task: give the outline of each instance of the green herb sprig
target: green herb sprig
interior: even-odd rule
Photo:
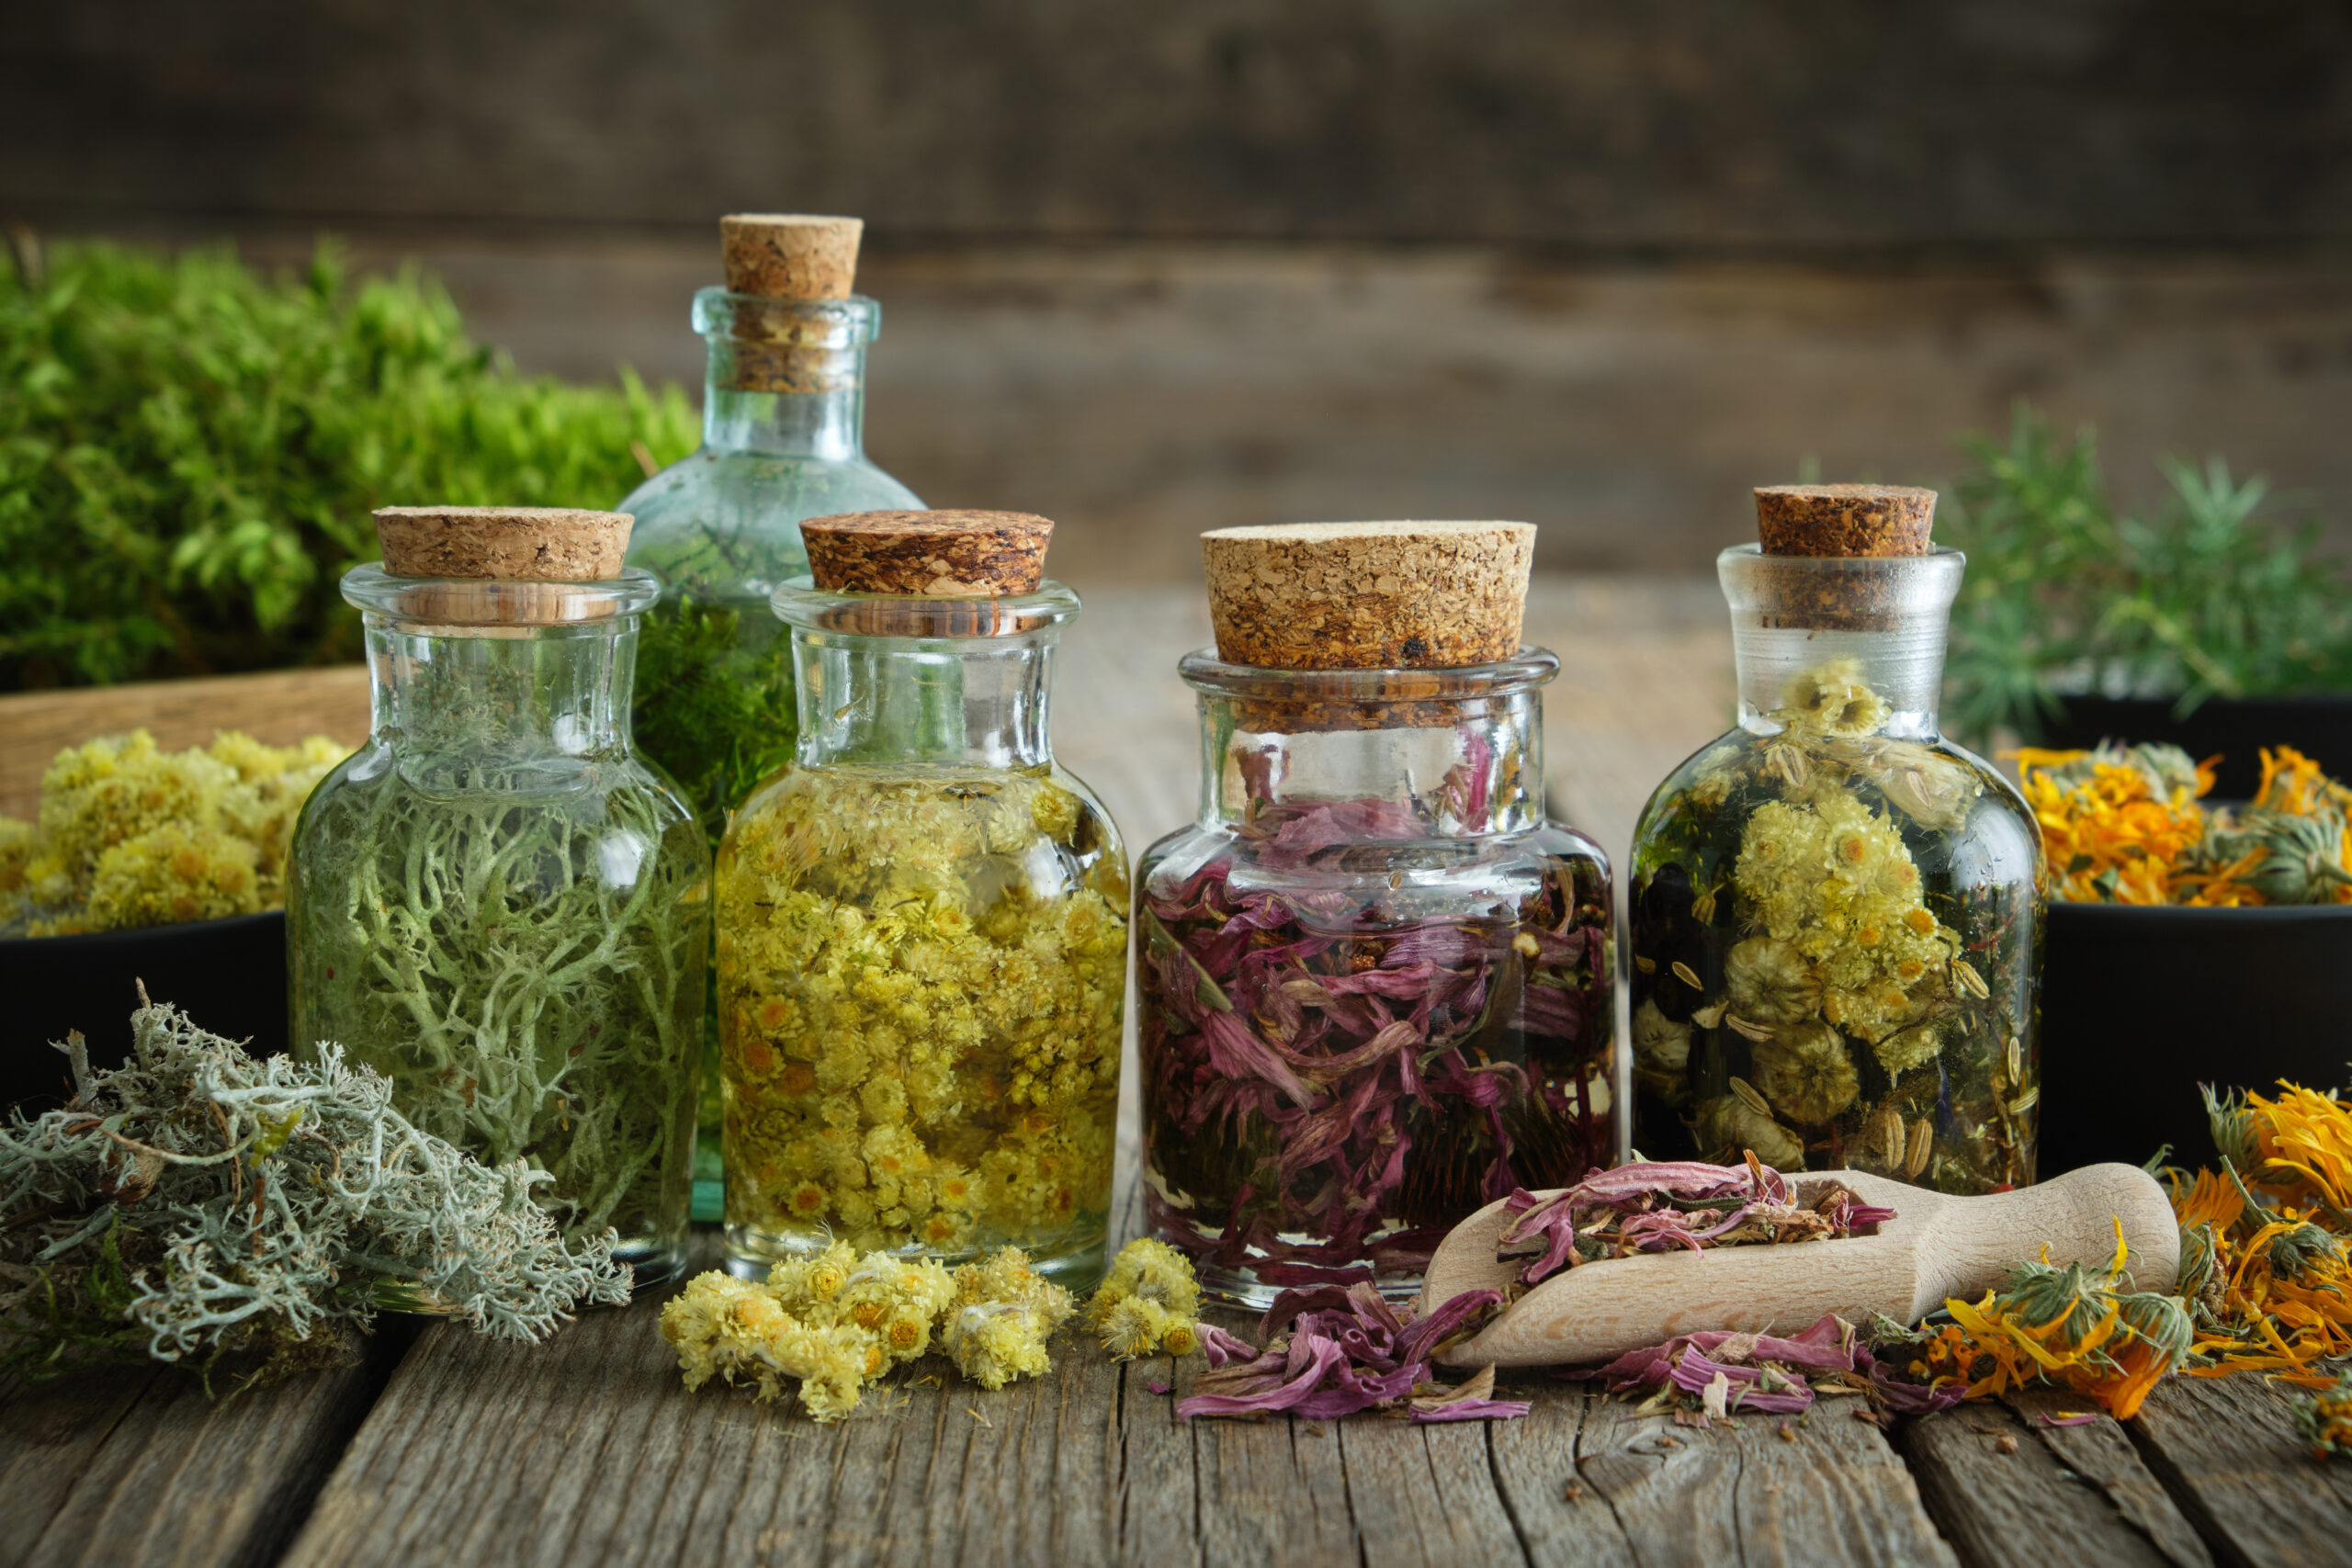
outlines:
[[[1970,569],[1952,614],[1945,716],[1958,734],[1981,738],[2005,728],[2032,741],[2069,692],[2175,699],[2184,713],[2206,700],[2340,689],[2352,685],[2352,584],[2321,550],[2318,523],[2284,530],[2259,515],[2268,487],[2261,477],[2238,482],[2218,455],[2200,467],[2174,458],[2161,465],[2173,493],[2154,521],[2117,513],[2107,497],[2090,427],[2066,442],[2029,404],[2018,404],[2006,446],[1981,438],[1965,444],[1979,466],[1958,482],[1939,518],[1939,536],[1968,553]]]
[[[321,243],[305,273],[265,278],[221,248],[167,254],[103,243],[17,248],[17,266],[0,271],[0,689],[66,685],[320,663],[357,657],[357,622],[336,593],[341,570],[377,553],[368,513],[377,505],[414,502],[605,506],[650,470],[693,449],[699,422],[676,387],[652,391],[625,368],[617,390],[519,375],[503,356],[471,341],[442,286],[415,269],[355,283],[333,243]]]

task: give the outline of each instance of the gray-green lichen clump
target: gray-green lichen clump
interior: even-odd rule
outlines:
[[[134,1055],[123,1068],[93,1071],[78,1034],[66,1043],[76,1089],[67,1106],[33,1117],[19,1108],[0,1129],[0,1361],[37,1374],[146,1353],[166,1360],[253,1348],[284,1360],[322,1328],[371,1321],[379,1283],[395,1279],[415,1299],[498,1338],[542,1338],[577,1304],[626,1303],[630,1269],[614,1260],[612,1233],[566,1241],[531,1195],[548,1177],[521,1161],[487,1167],[391,1110],[392,1085],[324,1043],[311,1066],[280,1055],[259,1060],[161,1004],[133,1014]]]

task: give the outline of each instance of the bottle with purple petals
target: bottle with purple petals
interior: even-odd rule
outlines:
[[[1306,524],[1216,531],[1204,536],[1217,646],[1182,661],[1202,714],[1204,781],[1198,821],[1150,848],[1139,870],[1136,913],[1148,1221],[1150,1234],[1188,1252],[1211,1294],[1262,1307],[1285,1287],[1368,1280],[1393,1297],[1411,1294],[1436,1241],[1474,1210],[1517,1189],[1568,1185],[1621,1157],[1610,870],[1594,843],[1544,817],[1540,692],[1559,670],[1554,655],[1519,643],[1533,528],[1517,523]]]

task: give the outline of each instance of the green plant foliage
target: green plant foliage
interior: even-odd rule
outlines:
[[[47,263],[0,276],[0,689],[50,686],[318,663],[357,657],[357,623],[336,592],[343,569],[377,554],[370,509],[397,503],[608,505],[655,465],[684,456],[698,440],[698,420],[676,387],[652,391],[625,369],[617,390],[520,376],[503,356],[470,341],[446,291],[413,267],[391,278],[351,279],[333,244],[322,243],[304,274],[264,278],[222,248],[167,254],[101,243],[54,247]]]
[[[2175,458],[2161,465],[2172,492],[2161,515],[2148,522],[2112,510],[2096,458],[2096,432],[2086,427],[2068,443],[2027,404],[2018,404],[2007,446],[1981,438],[1965,444],[1979,466],[1959,481],[1939,519],[1939,536],[1969,555],[1967,577],[1953,611],[1945,716],[1959,733],[1981,738],[2002,727],[2033,739],[2064,692],[2177,699],[2183,713],[2211,696],[2237,697],[2352,688],[2352,590],[2335,562],[2321,554],[2317,523],[2283,530],[2258,515],[2268,488],[2262,478],[2235,482],[2224,459],[2211,456],[2201,468]]]
[[[792,760],[797,734],[796,690],[789,639],[770,615],[752,638],[742,635],[743,609],[666,596],[662,606],[646,619],[639,635],[633,723],[635,741],[671,773],[703,818],[714,852],[730,811],[763,780]]]

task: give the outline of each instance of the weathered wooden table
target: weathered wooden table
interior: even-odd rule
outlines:
[[[2352,1561],[2352,1467],[2312,1461],[2292,1435],[2281,1394],[2255,1379],[2172,1380],[2132,1423],[2050,1428],[2034,1417],[2073,1402],[2041,1394],[1879,1428],[1831,1399],[1794,1422],[1758,1416],[1702,1432],[1539,1378],[1524,1420],[1418,1427],[1384,1420],[1179,1423],[1172,1408],[1200,1363],[1112,1363],[1072,1337],[1049,1376],[992,1394],[917,1367],[856,1418],[828,1428],[716,1389],[684,1395],[649,1300],[582,1318],[537,1348],[492,1344],[450,1325],[389,1325],[362,1364],[212,1405],[184,1371],[141,1366],[36,1389],[0,1384],[0,1564],[690,1564],[1136,1562],[1947,1563],[2327,1563]],[[1721,604],[1708,582],[1539,583],[1528,632],[1566,664],[1546,707],[1555,807],[1621,855],[1647,788],[1727,721],[1730,660]],[[1207,639],[1194,593],[1100,592],[1067,647],[1056,729],[1063,760],[1101,789],[1136,845],[1190,816],[1197,755],[1190,698],[1171,674],[1176,653]],[[1123,1240],[1138,1220],[1129,1158],[1116,1207]]]

